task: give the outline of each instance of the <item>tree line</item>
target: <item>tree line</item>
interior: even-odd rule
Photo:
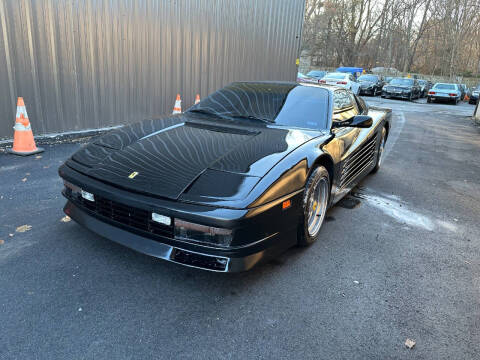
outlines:
[[[308,51],[314,60],[314,65],[327,67],[346,66],[361,66],[365,68],[381,67],[394,68],[401,71],[452,77],[457,76],[480,76],[480,0],[306,0],[302,50]]]

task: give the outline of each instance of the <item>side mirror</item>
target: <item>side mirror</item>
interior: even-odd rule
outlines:
[[[332,128],[350,127],[363,128],[367,128],[371,127],[373,123],[373,119],[370,116],[366,115],[356,115],[349,119],[344,121],[338,122],[333,122],[332,124]]]

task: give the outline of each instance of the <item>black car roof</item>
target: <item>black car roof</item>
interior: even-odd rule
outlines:
[[[230,83],[233,84],[237,83],[258,84],[273,84],[284,85],[299,86],[312,87],[321,88],[325,89],[329,91],[334,91],[338,89],[342,89],[344,88],[334,85],[326,84],[306,83],[302,82],[284,81],[237,81]]]

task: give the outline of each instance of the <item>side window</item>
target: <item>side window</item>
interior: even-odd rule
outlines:
[[[356,79],[352,76],[354,75],[349,75],[349,80],[354,82],[355,80]]]
[[[342,121],[347,120],[354,116],[359,114],[357,104],[354,98],[354,95],[345,90],[336,90],[333,95],[334,106],[333,113],[333,121]]]

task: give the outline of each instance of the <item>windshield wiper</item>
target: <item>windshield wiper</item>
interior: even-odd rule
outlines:
[[[273,123],[273,121],[267,119],[261,118],[256,117],[251,115],[236,115],[232,116],[229,116],[233,119],[245,119],[261,121],[267,123]]]
[[[190,109],[192,110],[188,110],[188,112],[200,113],[202,114],[211,115],[215,115],[215,114],[205,110],[201,109]]]
[[[220,116],[220,115],[206,110],[200,109],[192,109],[187,111],[187,112],[196,113],[202,114],[214,117],[224,119],[224,117]]]

